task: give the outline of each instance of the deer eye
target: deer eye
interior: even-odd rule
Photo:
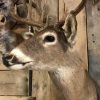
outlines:
[[[44,38],[44,42],[54,42],[55,41],[55,37],[50,35],[49,35]]]

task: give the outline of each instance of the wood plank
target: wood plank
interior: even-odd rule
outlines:
[[[26,95],[24,96],[28,95],[28,72],[26,71],[0,71],[0,95]]]
[[[32,88],[33,92],[32,90],[33,95],[31,96],[35,97],[36,95],[37,100],[63,100],[62,97],[61,92],[59,92],[55,85],[53,83],[49,76],[49,75],[47,71],[33,71],[33,76],[32,81],[33,79]]]
[[[65,5],[64,0],[59,0],[59,20],[61,20],[65,18]]]
[[[100,5],[100,0],[97,0],[94,2],[90,0],[88,0],[87,5],[87,10],[86,8],[87,14],[87,25],[88,41],[88,46],[89,62],[89,72],[92,77],[94,80],[96,84],[99,98],[97,99],[100,100],[100,9],[99,11]]]
[[[48,73],[49,72],[43,71],[33,71],[33,75],[32,80],[33,80],[32,87],[33,92],[32,90],[33,95],[31,95],[35,97],[36,95],[37,100],[49,100],[49,94],[50,90],[49,92],[50,84],[50,79]]]
[[[36,98],[32,97],[28,97],[20,96],[0,96],[0,100],[36,100]]]
[[[2,55],[0,53],[0,70],[8,70],[8,68],[3,65],[2,59]],[[0,48],[0,50],[1,50],[1,49]]]
[[[57,10],[58,6],[58,0],[46,0],[46,4],[48,8],[48,15],[47,15],[49,18],[49,23],[50,25],[54,25],[55,23],[56,21],[57,23],[58,17],[58,8]]]

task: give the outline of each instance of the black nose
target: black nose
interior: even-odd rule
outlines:
[[[1,2],[0,4],[0,8],[3,8],[5,5],[5,3]]]
[[[5,23],[6,21],[6,17],[2,17],[0,21],[1,23]]]
[[[3,64],[7,67],[9,67],[18,62],[16,57],[14,55],[8,54],[3,54],[2,58]]]

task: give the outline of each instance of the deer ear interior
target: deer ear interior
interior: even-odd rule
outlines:
[[[76,16],[74,14],[70,13],[69,13],[66,18],[65,21],[64,25],[63,26],[64,32],[65,30],[65,35],[71,47],[72,47],[73,44],[75,44],[75,40],[74,42],[77,31],[77,25]]]

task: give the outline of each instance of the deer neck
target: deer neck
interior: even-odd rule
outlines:
[[[55,71],[51,72],[49,72],[51,78],[54,83],[60,91],[60,93],[61,91],[65,99],[66,100],[88,100],[90,99],[86,99],[82,97],[86,97],[86,93],[88,94],[85,90],[84,92],[84,87],[86,79],[86,75],[85,71],[80,68],[76,68],[78,69],[70,67],[69,67],[67,68],[59,68]]]

